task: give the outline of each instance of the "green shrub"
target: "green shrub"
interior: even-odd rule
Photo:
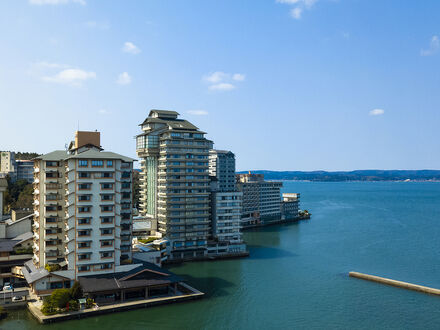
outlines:
[[[79,309],[79,303],[75,300],[70,300],[69,302],[68,300],[69,311],[78,311]]]
[[[61,269],[61,266],[57,264],[47,264],[46,263],[45,268],[47,271],[52,272],[57,271]]]
[[[156,237],[150,237],[146,239],[138,239],[138,242],[145,244],[152,242],[157,239],[159,238]]]
[[[57,313],[57,307],[54,303],[51,298],[51,296],[44,298],[43,305],[41,309],[41,311],[44,315],[48,316],[49,315],[53,315]]]
[[[86,308],[92,308],[94,304],[94,303],[93,299],[89,298],[87,298],[86,303]]]
[[[50,297],[51,301],[56,307],[61,308],[65,308],[67,304],[71,298],[71,294],[69,289],[57,289],[52,292],[52,293]]]
[[[75,281],[70,291],[71,298],[77,300],[77,299],[81,299],[83,296],[83,292],[79,282],[77,281]]]

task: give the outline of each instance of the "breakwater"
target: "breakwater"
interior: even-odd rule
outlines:
[[[372,275],[365,274],[357,272],[349,272],[349,276],[357,278],[375,282],[406,289],[426,293],[436,295],[440,295],[440,290],[438,289],[428,287],[414,284],[406,282],[390,279]]]

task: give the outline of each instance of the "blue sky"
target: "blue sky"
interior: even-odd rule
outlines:
[[[103,148],[135,157],[134,136],[139,133],[139,125],[153,108],[174,110],[206,132],[217,148],[236,152],[238,170],[259,169],[285,170],[420,169],[439,169],[440,159],[440,2],[433,0],[416,1],[388,0],[241,0],[219,1],[191,0],[185,1],[3,0],[0,6],[0,150],[33,151],[44,153],[63,148],[72,138],[76,129],[101,131]]]

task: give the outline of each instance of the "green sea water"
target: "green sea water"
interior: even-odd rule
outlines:
[[[206,293],[206,297],[198,301],[148,308],[44,326],[40,325],[24,310],[12,312],[7,320],[0,322],[1,329],[140,329],[440,329],[440,297],[382,285],[348,277],[348,271],[357,271],[433,287],[440,288],[440,183],[356,182],[336,183],[284,182],[284,192],[301,192],[301,207],[307,209],[313,214],[311,220],[293,224],[273,226],[245,232],[244,236],[252,255],[248,258],[209,262],[195,262],[169,268],[186,279],[188,283]]]

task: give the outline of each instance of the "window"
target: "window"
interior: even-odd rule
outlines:
[[[85,242],[78,242],[78,245],[77,245],[79,249],[84,248],[90,248],[91,246],[91,242],[89,241]]]
[[[172,137],[181,137],[182,136],[181,133],[177,133],[173,132],[171,134]]]
[[[129,172],[122,172],[122,173],[121,177],[124,178],[130,178],[131,173]]]
[[[101,247],[112,247],[113,245],[113,241],[109,240],[104,240],[106,241],[101,241]]]
[[[113,167],[113,161],[111,160],[107,160],[107,167]]]
[[[106,190],[113,189],[113,183],[101,183],[101,188],[102,190]]]
[[[79,160],[79,167],[88,167],[88,161],[86,160]]]
[[[113,256],[113,252],[109,251],[107,252],[101,252],[100,254],[101,258],[112,258]]]
[[[57,167],[58,165],[59,164],[55,161],[46,161],[46,166],[49,167]]]
[[[103,167],[103,160],[92,160],[92,167]]]
[[[81,178],[90,178],[90,173],[88,172],[78,172],[78,177]]]
[[[110,269],[114,268],[113,267],[113,265],[111,264],[101,264],[100,267],[101,270]]]
[[[121,184],[121,188],[124,189],[129,189],[131,185],[129,182],[122,182]]]
[[[91,199],[91,195],[78,195],[78,201],[90,201]]]
[[[113,201],[113,194],[101,194],[101,201]]]
[[[90,224],[91,222],[91,218],[78,218],[78,224],[81,225]]]
[[[63,288],[63,282],[51,282],[50,284],[50,288],[53,289],[59,289]]]
[[[86,265],[82,265],[84,266],[79,266],[78,269],[79,272],[89,271],[90,270],[90,266]]]
[[[113,222],[113,217],[101,217],[101,223],[104,224],[112,224]]]
[[[78,190],[90,190],[91,188],[91,183],[80,183],[82,184],[78,184]]]
[[[77,233],[79,237],[82,236],[90,236],[90,232],[92,231],[88,230],[78,230]]]
[[[112,235],[113,233],[113,228],[103,228],[105,229],[101,229],[101,235]]]
[[[85,253],[81,254],[78,254],[78,260],[90,260],[90,257],[91,253]]]
[[[131,195],[132,194],[128,192],[124,192],[123,194],[122,192],[122,199],[130,199]]]
[[[78,207],[78,212],[81,213],[86,213],[91,211],[91,206],[80,206],[82,207]]]
[[[113,211],[113,207],[115,206],[112,205],[103,205],[99,206],[101,207],[101,212],[111,212]]]
[[[113,178],[113,172],[102,172],[100,176],[100,178]]]

